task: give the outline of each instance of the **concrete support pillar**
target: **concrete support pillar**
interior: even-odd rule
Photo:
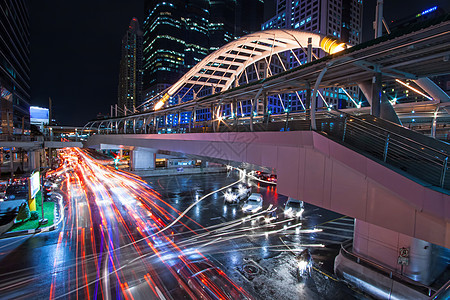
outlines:
[[[155,167],[156,151],[155,149],[145,148],[136,148],[130,152],[130,167],[132,171],[154,169]]]
[[[381,77],[380,75],[379,88],[379,93],[375,93],[377,97],[374,102],[374,85],[373,81],[363,82],[358,83],[358,85],[361,90],[371,106],[371,111],[373,115],[392,122],[401,125],[401,123],[394,109],[391,104],[388,100],[386,96],[382,93],[381,86]],[[373,113],[379,113],[378,116]]]
[[[426,285],[431,284],[445,269],[448,263],[446,257],[450,255],[450,250],[419,239],[415,238],[375,225],[370,224],[360,220],[355,220],[355,225],[353,245],[353,252],[368,258],[372,261],[376,262],[402,275]],[[399,264],[399,252],[401,248],[406,248],[409,252],[408,265],[403,265]]]
[[[29,151],[28,154],[28,163],[29,171],[31,172],[35,170],[39,170],[40,166],[40,151],[38,150],[34,151]]]

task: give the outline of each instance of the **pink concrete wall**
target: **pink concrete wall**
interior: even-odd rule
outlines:
[[[277,169],[278,177],[278,193],[294,197],[315,205],[341,213],[384,228],[450,248],[450,197],[446,195],[423,186],[315,132],[292,131],[294,132],[260,132],[150,135],[93,135],[86,144],[87,147],[97,147],[101,144],[110,144],[143,147],[200,155],[234,161],[245,162]]]
[[[447,268],[447,259],[448,251],[422,240],[375,225],[356,219],[353,243],[353,252],[357,253],[392,270],[402,274],[416,281],[422,282],[424,284],[430,284]],[[404,247],[409,249],[409,264],[402,267],[398,262],[399,250]]]

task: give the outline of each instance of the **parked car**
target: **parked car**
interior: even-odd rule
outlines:
[[[238,185],[228,188],[224,194],[224,198],[227,203],[237,203],[249,197],[251,193],[251,187],[243,184],[238,184]]]
[[[5,199],[6,193],[7,183],[6,181],[4,182],[0,182],[0,201],[3,201]]]
[[[289,197],[287,203],[286,201],[284,213],[285,217],[290,218],[300,219],[301,218],[304,211],[304,205],[303,201],[299,200]]]
[[[5,201],[12,200],[17,200],[24,199],[28,200],[28,196],[29,192],[28,189],[28,185],[24,184],[11,184],[13,185],[9,185],[6,189],[5,196]]]
[[[240,299],[244,300],[248,299],[252,299],[251,296],[240,287],[235,284],[223,271],[206,261],[200,261],[188,262],[182,265],[180,263],[177,270],[177,273],[186,285],[188,286],[198,299],[218,299]]]
[[[262,209],[263,203],[263,198],[261,194],[256,193],[252,193],[243,206],[242,209],[244,213],[255,213]]]

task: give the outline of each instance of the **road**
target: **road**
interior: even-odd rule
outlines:
[[[286,219],[279,213],[279,219],[270,224],[260,223],[262,213],[252,216],[245,216],[238,205],[224,205],[222,192],[213,192],[241,180],[238,173],[150,178],[145,181],[131,174],[103,166],[77,148],[62,152],[63,165],[58,171],[64,179],[60,188],[66,197],[63,222],[57,231],[0,240],[0,299],[40,298],[59,299],[65,298],[96,299],[184,299],[204,297],[214,298],[297,299],[350,299],[363,297],[341,283],[329,278],[321,270],[330,269],[330,263],[339,243],[352,236],[353,224],[352,219],[307,205],[302,224]],[[300,282],[295,275],[295,254],[306,245],[312,249],[316,267],[311,276]],[[263,193],[265,210],[271,203],[280,213],[287,197],[276,194],[276,186],[255,183],[245,178],[255,192]]]
[[[284,223],[283,209],[288,197],[277,193],[276,185],[266,184],[248,178],[244,181],[251,186],[254,193],[261,193],[264,198],[264,207],[271,205],[276,208],[278,218],[276,222],[283,224],[274,228],[258,226],[250,221],[246,221],[226,234],[219,236],[221,240],[211,239],[215,242],[201,248],[202,253],[222,269],[233,280],[258,299],[366,299],[366,297],[355,291],[327,276],[333,273],[334,258],[338,252],[341,243],[353,237],[354,219],[305,203],[305,210],[299,227],[278,231],[286,225],[290,226],[292,222]],[[210,191],[229,184],[240,178],[237,172],[214,174],[186,175],[144,178],[166,201],[181,212],[197,199]],[[194,221],[208,228],[222,228],[236,220],[241,220],[247,217],[242,211],[242,202],[238,205],[225,204],[223,191],[210,196],[207,201],[200,202],[188,215]],[[295,255],[306,247],[310,248],[313,255],[315,268],[310,277],[300,282],[297,280]],[[317,231],[307,232],[313,229]]]

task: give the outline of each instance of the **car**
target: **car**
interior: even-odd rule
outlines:
[[[28,189],[28,185],[24,184],[12,184],[7,187],[5,193],[5,201],[12,200],[20,200],[24,199],[28,200],[28,196],[29,192]]]
[[[207,261],[206,260],[194,261],[183,260],[183,263],[180,262],[177,266],[177,273],[183,281],[195,295],[199,299],[238,299],[245,300],[252,299],[252,297],[240,287],[235,284],[224,272]]]
[[[255,173],[255,177],[261,180],[267,180],[267,179],[270,175],[270,174],[259,171],[256,171]]]
[[[263,196],[260,194],[256,193],[252,193],[243,206],[242,209],[244,213],[255,213],[262,209],[263,203]]]
[[[277,175],[273,174],[269,175],[271,176],[268,176],[266,180],[270,182],[277,183]]]
[[[290,218],[300,219],[301,218],[304,211],[304,205],[303,201],[295,199],[291,197],[289,197],[287,203],[286,201],[284,213],[285,217]]]
[[[248,186],[243,184],[240,184],[235,186],[228,188],[224,194],[224,198],[227,203],[237,203],[249,197],[251,193],[251,187]]]
[[[3,201],[6,195],[6,189],[8,185],[7,186],[7,182],[0,182],[0,201]]]
[[[273,174],[265,173],[260,171],[256,171],[255,173],[255,177],[263,181],[265,181],[273,183],[277,183],[277,175]]]
[[[46,201],[50,199],[53,191],[54,187],[55,184],[47,181],[43,186],[42,192],[43,191],[44,200],[46,200]]]

